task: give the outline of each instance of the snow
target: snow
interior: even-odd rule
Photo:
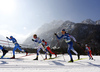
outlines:
[[[100,24],[100,20],[97,20],[96,23],[97,25]]]
[[[95,24],[95,22],[94,21],[90,19],[85,19],[87,20],[82,21],[82,23],[87,24]]]
[[[27,56],[17,59],[0,59],[0,72],[23,72],[21,71],[26,72],[100,72],[100,56],[93,56],[95,60],[96,61],[92,60],[89,60],[87,55],[81,55],[81,58],[85,58],[87,59],[75,61],[74,63],[69,63],[67,62],[71,59],[69,59],[69,55],[65,54],[66,55],[59,54],[57,58],[48,60],[43,60],[43,58],[41,58],[46,56],[44,54],[40,54],[39,56],[39,60],[37,61],[33,60],[36,56],[36,55],[34,52],[33,55]],[[25,55],[25,53],[16,53],[16,58],[20,57]],[[10,57],[12,56],[12,52],[9,52],[5,57],[5,58]],[[77,56],[75,55],[72,56],[74,57],[72,58],[77,59]],[[1,55],[2,55],[2,51],[0,54]],[[53,56],[54,58],[54,55]],[[49,56],[48,57],[49,59]]]

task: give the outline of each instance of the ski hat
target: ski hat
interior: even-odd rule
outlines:
[[[87,44],[84,45],[87,46]]]
[[[32,36],[37,37],[37,35],[35,34]]]
[[[13,36],[10,36],[10,38],[13,38]]]
[[[65,29],[62,29],[62,31],[65,31]]]
[[[43,38],[42,41],[45,41]]]

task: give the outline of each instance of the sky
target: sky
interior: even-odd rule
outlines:
[[[15,38],[19,40],[19,42],[23,42],[30,34],[30,33],[34,32],[33,33],[40,27],[44,24],[47,23],[52,22],[54,20],[64,20],[62,21],[70,20],[70,21],[78,23],[86,19],[91,19],[95,21],[98,20],[100,20],[100,0],[0,0],[0,35],[3,35],[4,37],[8,36],[12,36],[11,35],[15,37]],[[0,40],[2,40],[1,38]]]

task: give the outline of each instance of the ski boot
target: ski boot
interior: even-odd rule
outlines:
[[[43,59],[46,60],[48,58]]]
[[[93,58],[90,59],[93,60]]]
[[[47,58],[47,56],[46,56],[44,60],[48,59]]]
[[[38,60],[38,57],[37,57],[33,60]]]
[[[78,61],[80,58],[80,54],[76,55],[78,56]]]
[[[74,62],[72,58],[69,62]]]
[[[55,54],[55,57],[57,57],[57,54]]]
[[[27,57],[28,54],[28,53],[29,52],[25,51]]]
[[[89,57],[89,60],[93,60],[93,58],[91,57]]]
[[[53,58],[52,57],[51,53],[49,54],[50,58],[49,59]]]
[[[9,59],[15,59],[15,55],[12,55],[14,56]]]

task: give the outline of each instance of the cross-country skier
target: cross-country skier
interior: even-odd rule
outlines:
[[[45,52],[45,59],[47,59],[47,52],[46,52],[44,47],[43,47],[41,39],[38,37],[37,36],[35,33],[33,36],[34,39],[31,40],[38,43],[37,54],[36,58],[33,60],[38,60],[39,52],[41,49]]]
[[[92,52],[90,48],[90,46],[89,48],[87,44],[85,44],[87,55],[88,53],[89,59],[93,60],[92,53],[91,55]]]
[[[51,51],[51,50],[47,42],[46,42],[43,38],[42,43],[45,48],[45,50],[49,52],[50,54],[48,55],[50,55],[50,59],[52,55],[51,54],[53,54],[54,54],[56,58],[57,56],[58,55]]]
[[[56,37],[59,39],[63,38],[68,45],[68,53],[70,57],[70,61],[68,62],[73,62],[73,60],[72,55],[70,51],[72,50],[78,57],[79,60],[80,58],[80,57],[78,53],[74,50],[73,46],[73,42],[71,41],[71,37],[76,43],[76,39],[71,35],[68,34],[70,33],[66,33],[65,29],[62,29],[62,34],[60,38],[55,32]]]
[[[0,45],[0,49],[2,50],[3,54],[1,57],[2,58],[5,56],[8,51],[6,50]]]
[[[13,50],[13,57],[10,58],[13,59],[15,58],[15,50],[18,48],[20,51],[25,52],[26,52],[26,56],[28,53],[28,52],[24,50],[21,49],[19,44],[18,44],[16,39],[12,36],[9,37],[11,38],[6,37],[7,39],[13,42],[15,46]]]

